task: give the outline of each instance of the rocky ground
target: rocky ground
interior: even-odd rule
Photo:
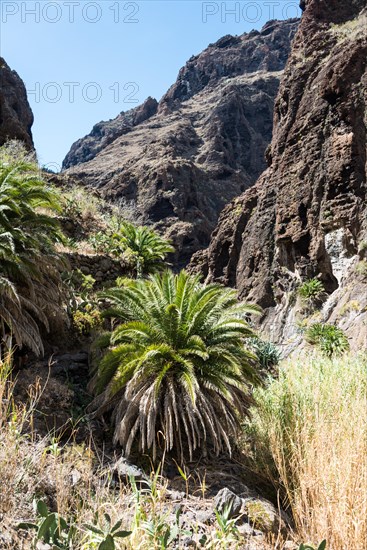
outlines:
[[[121,485],[128,495],[132,477],[141,489],[147,488],[151,482],[151,467],[148,459],[137,454],[129,461],[123,458],[118,449],[111,448],[107,425],[99,424],[85,416],[85,406],[91,399],[86,389],[88,377],[88,354],[84,351],[58,352],[43,361],[33,361],[19,372],[13,393],[15,405],[27,403],[31,394],[34,409],[31,422],[27,428],[32,434],[27,451],[28,455],[43,453],[45,466],[41,478],[27,482],[29,486],[36,482],[38,495],[46,501],[51,510],[58,500],[58,483],[55,471],[58,456],[70,480],[70,488],[84,483],[85,467],[91,455],[98,457],[98,463],[103,465],[103,477],[109,472],[111,495]],[[168,525],[173,525],[178,511],[183,535],[177,548],[196,548],[207,547],[198,541],[205,535],[208,543],[218,526],[215,510],[222,514],[228,509],[228,518],[236,521],[236,535],[241,542],[233,547],[249,550],[270,549],[275,541],[283,541],[279,548],[295,550],[296,546],[291,540],[291,519],[269,500],[259,495],[264,493],[261,483],[240,461],[240,455],[231,459],[227,456],[208,459],[198,456],[195,463],[187,464],[185,469],[186,479],[180,474],[174,461],[167,456],[159,478],[160,496],[160,513]],[[30,538],[26,533],[15,529],[16,523],[33,514],[28,498],[22,498],[15,517],[9,518],[6,513],[0,513],[0,547],[15,550],[27,550],[30,546]],[[95,463],[95,480],[88,479],[88,483],[97,486],[101,481],[101,470]],[[62,457],[73,451],[80,457],[69,464]],[[132,510],[127,508],[124,520],[127,524],[133,519]],[[45,455],[50,454],[51,465]]]

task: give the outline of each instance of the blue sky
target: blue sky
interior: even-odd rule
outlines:
[[[259,29],[271,18],[283,19],[300,15],[298,0],[216,1],[186,0],[147,0],[143,1],[101,0],[95,2],[86,0],[45,0],[41,1],[1,0],[1,54],[12,69],[16,70],[25,82],[34,116],[33,135],[40,163],[57,169],[74,141],[88,133],[96,122],[113,118],[120,112],[134,107],[150,95],[159,100],[176,78],[179,70],[192,55],[198,53],[225,34],[241,34],[254,28]]]

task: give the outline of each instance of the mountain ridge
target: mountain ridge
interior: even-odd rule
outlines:
[[[274,101],[292,40],[299,20],[271,21],[261,30],[235,37],[224,37],[204,50],[201,54],[192,57],[180,71],[176,81],[140,124],[127,126],[122,118],[121,135],[116,132],[111,143],[101,147],[99,137],[90,148],[91,134],[73,145],[64,163],[69,167],[63,172],[79,180],[81,184],[97,188],[106,199],[116,202],[121,200],[133,203],[148,223],[153,223],[164,235],[172,240],[177,250],[175,264],[180,267],[187,264],[193,252],[207,245],[221,210],[230,200],[252,185],[265,167],[265,152],[271,140]],[[97,152],[89,159],[77,155],[84,145]]]

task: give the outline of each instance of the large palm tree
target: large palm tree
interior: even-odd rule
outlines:
[[[101,344],[110,348],[102,360],[92,383],[98,395],[91,407],[99,415],[112,408],[115,426],[114,441],[122,445],[127,456],[134,442],[138,439],[142,451],[152,448],[155,459],[159,433],[163,434],[165,450],[173,450],[181,459],[187,454],[192,458],[195,448],[205,448],[209,439],[217,454],[225,448],[231,450],[230,438],[237,430],[250,402],[249,385],[258,382],[252,355],[245,347],[245,339],[254,335],[245,318],[247,314],[259,311],[257,307],[237,302],[236,291],[215,284],[201,285],[198,277],[189,275],[185,272],[175,275],[168,271],[148,278],[132,281],[125,286],[102,293],[101,297],[111,303],[111,308],[104,312],[104,316],[116,318],[120,323],[113,332],[102,337]]]
[[[164,268],[164,261],[168,253],[174,252],[174,247],[165,239],[153,230],[145,226],[135,226],[128,222],[124,222],[116,236],[122,249],[133,268],[134,274],[138,279],[144,275],[159,271]]]
[[[57,221],[51,213],[59,210],[57,194],[47,186],[40,175],[37,164],[18,143],[11,142],[0,149],[0,322],[2,334],[9,331],[14,335],[16,342],[20,347],[25,344],[38,354],[44,352],[39,329],[39,320],[48,329],[48,319],[56,310],[60,314],[59,304],[60,300],[60,279],[55,263],[54,243],[61,238]]]

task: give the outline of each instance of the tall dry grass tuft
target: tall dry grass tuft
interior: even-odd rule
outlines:
[[[254,458],[274,483],[279,483],[291,509],[298,534],[303,541],[319,542],[327,538],[328,550],[362,550],[367,548],[367,356],[361,356],[330,360],[316,356],[290,360],[282,366],[277,380],[271,380],[267,387],[256,391],[256,399],[258,407],[254,409],[253,419],[249,429],[255,448]]]

